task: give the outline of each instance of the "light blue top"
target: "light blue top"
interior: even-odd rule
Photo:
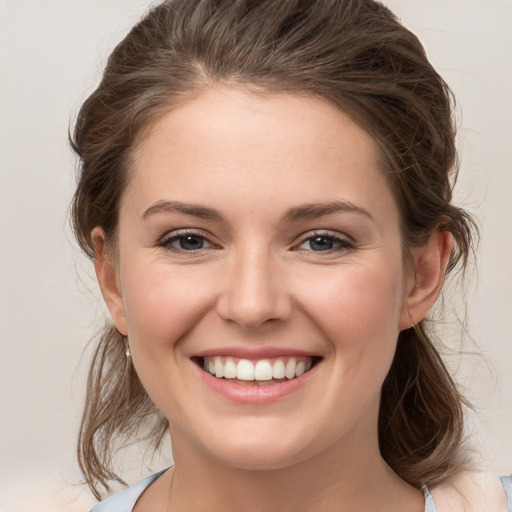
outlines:
[[[108,498],[94,507],[90,512],[132,512],[134,505],[145,489],[167,470],[163,470]],[[507,496],[507,510],[512,511],[512,475],[500,478]],[[432,496],[424,485],[422,489],[425,497],[425,512],[438,512]]]
[[[163,470],[153,475],[148,477],[134,485],[119,492],[111,496],[94,507],[90,512],[131,512],[136,502],[146,488],[167,470]]]
[[[512,475],[511,475],[507,477],[500,477],[500,479],[504,488],[506,496],[507,496],[507,511],[512,512]]]

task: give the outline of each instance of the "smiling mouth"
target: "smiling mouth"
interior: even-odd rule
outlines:
[[[219,379],[225,380],[242,385],[255,385],[260,386],[277,384],[289,381],[297,378],[309,371],[322,359],[318,356],[310,357],[302,356],[298,357],[279,357],[264,359],[252,360],[240,358],[219,356],[205,357],[194,358],[196,363],[207,373]]]

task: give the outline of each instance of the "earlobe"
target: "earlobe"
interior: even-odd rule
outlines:
[[[425,245],[412,251],[414,267],[414,273],[408,283],[406,296],[400,322],[400,330],[407,329],[424,319],[436,301],[441,291],[446,271],[453,245],[453,238],[450,232],[437,230],[430,237]]]
[[[118,270],[116,265],[109,256],[107,250],[105,234],[102,228],[97,227],[92,230],[91,237],[94,245],[95,253],[94,261],[95,271],[102,294],[113,321],[118,331],[125,336],[128,334],[127,330],[123,299],[119,284],[118,274]]]

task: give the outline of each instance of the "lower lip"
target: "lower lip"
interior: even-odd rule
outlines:
[[[307,372],[300,376],[288,381],[274,384],[264,385],[260,385],[250,384],[246,385],[230,382],[229,380],[217,378],[199,368],[203,382],[213,391],[220,396],[233,402],[242,404],[261,405],[276,402],[298,391],[311,379],[317,368],[318,364]]]

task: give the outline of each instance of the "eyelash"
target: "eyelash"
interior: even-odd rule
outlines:
[[[322,253],[331,254],[335,252],[344,252],[349,251],[355,249],[355,243],[349,239],[340,237],[327,232],[318,231],[309,234],[303,238],[297,247],[297,250],[310,252],[317,253]],[[301,246],[305,243],[316,239],[322,239],[331,243],[336,246],[325,250],[315,251],[311,249],[307,250],[301,249]]]
[[[208,249],[211,247],[203,247],[196,249],[192,249],[188,250],[181,247],[176,247],[171,244],[182,241],[188,237],[208,243],[210,246],[214,247],[215,245],[208,237],[201,233],[194,231],[188,230],[182,232],[176,233],[169,236],[164,237],[158,244],[160,247],[177,252],[188,253],[198,253],[204,249]]]
[[[327,232],[318,231],[309,234],[303,237],[299,244],[294,247],[294,249],[302,252],[315,253],[322,253],[331,254],[337,252],[345,252],[355,249],[355,245],[353,241],[332,234]],[[158,244],[161,247],[175,252],[188,253],[198,253],[205,249],[215,248],[216,246],[209,238],[203,234],[190,230],[173,234],[162,239]],[[333,247],[322,250],[315,251],[311,249],[302,249],[300,246],[315,239],[322,239],[334,245]],[[196,249],[186,249],[172,245],[177,242],[183,242],[187,237],[196,239],[196,241],[201,241],[203,245],[206,242],[211,247],[200,247]]]

